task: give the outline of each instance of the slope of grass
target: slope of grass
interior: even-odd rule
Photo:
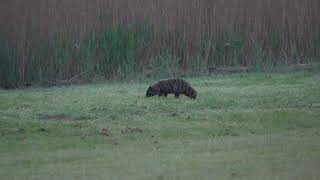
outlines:
[[[177,100],[172,96],[165,98],[144,98],[144,92],[152,81],[137,83],[139,82],[121,83],[111,82],[89,85],[50,88],[37,88],[9,91],[0,90],[0,177],[7,179],[214,179],[320,179],[320,153],[320,78],[318,74],[299,72],[301,73],[270,74],[260,73],[238,74],[232,75],[195,78],[188,79],[198,92],[199,96],[197,100],[190,100],[184,96]]]

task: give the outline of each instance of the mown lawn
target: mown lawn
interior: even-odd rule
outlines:
[[[31,88],[22,90],[0,91],[0,175],[1,179],[134,179],[268,179],[272,180],[279,179],[320,179],[320,75],[315,73],[297,72],[293,73],[250,73],[187,79],[199,93],[198,100],[193,100],[183,97],[176,99],[172,95],[167,98],[161,97],[145,98],[145,90],[153,81],[120,83],[112,82],[64,87],[46,88]]]

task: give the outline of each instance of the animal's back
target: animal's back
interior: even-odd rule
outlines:
[[[165,93],[183,93],[190,87],[189,83],[188,83],[182,79],[176,78],[177,79],[172,79],[162,80],[157,83],[160,86],[160,90]]]

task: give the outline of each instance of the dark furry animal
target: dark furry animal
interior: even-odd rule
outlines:
[[[160,96],[164,95],[166,98],[168,94],[174,94],[177,99],[181,93],[187,96],[192,99],[196,99],[197,95],[197,91],[191,87],[189,83],[188,83],[182,79],[169,79],[167,80],[162,80],[155,84],[149,87],[146,93],[146,94],[147,97],[156,96],[156,95]]]

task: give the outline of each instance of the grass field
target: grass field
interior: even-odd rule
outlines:
[[[297,179],[320,180],[320,74],[305,72],[289,73],[251,73],[186,79],[198,90],[198,100],[193,100],[183,97],[176,99],[172,95],[167,98],[161,97],[145,98],[145,90],[153,81],[119,83],[112,82],[64,87],[46,88],[31,88],[22,90],[0,91],[0,179],[143,179],[252,179],[256,180]]]

